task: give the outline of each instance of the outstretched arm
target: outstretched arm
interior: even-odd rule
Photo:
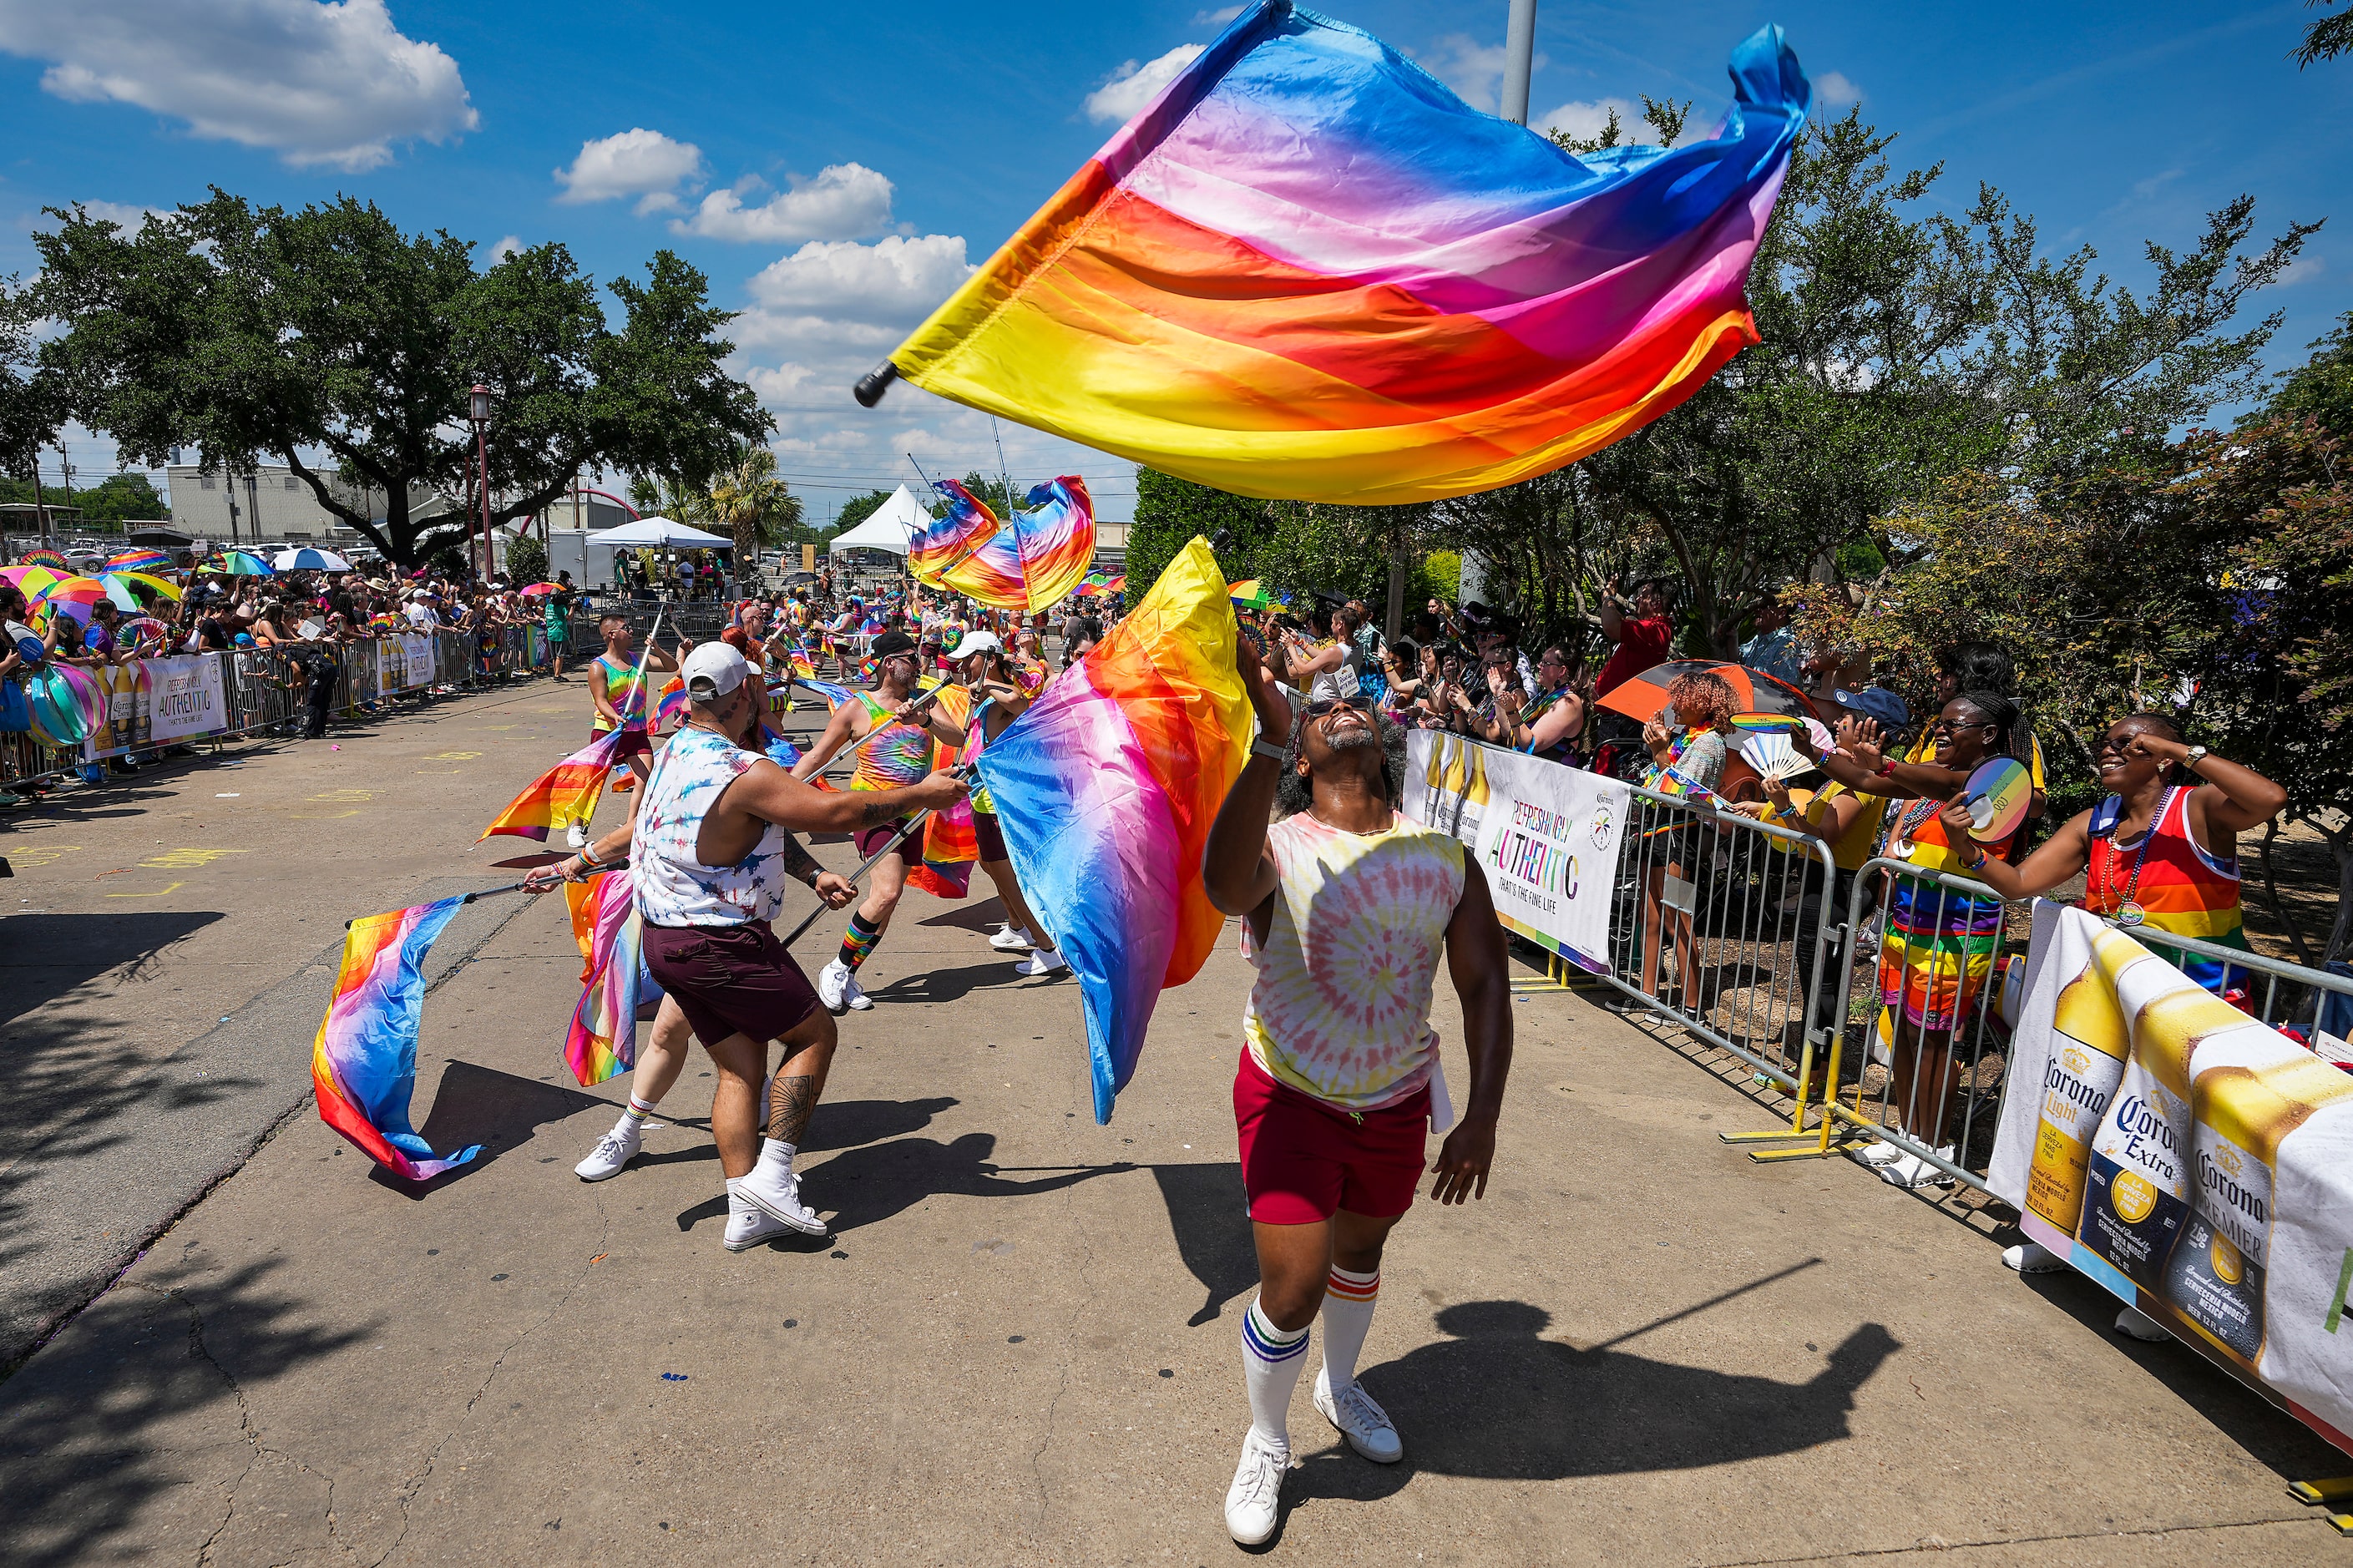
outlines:
[[[1203,887],[1213,907],[1227,915],[1249,915],[1268,902],[1280,880],[1267,845],[1267,828],[1274,803],[1281,764],[1252,751],[1213,821],[1205,848],[1202,868]],[[1237,639],[1237,670],[1259,719],[1260,740],[1276,745],[1290,735],[1290,705],[1249,643]]]
[[[726,792],[725,802],[756,818],[793,832],[852,832],[880,826],[915,812],[945,809],[966,796],[965,782],[951,772],[934,772],[920,783],[904,788],[848,791],[819,790],[764,758],[752,765]]]
[[[1505,946],[1482,867],[1466,847],[1464,889],[1445,933],[1450,974],[1462,1004],[1471,1075],[1469,1096],[1461,1121],[1447,1136],[1432,1168],[1437,1176],[1430,1196],[1441,1205],[1459,1205],[1471,1196],[1482,1197],[1494,1154],[1496,1128],[1513,1051],[1513,1021]]]
[[[2021,900],[2044,893],[2081,873],[2088,863],[2088,825],[2091,814],[2088,810],[2073,817],[2014,868],[1979,846],[1977,864],[1964,862],[1961,868],[1966,875],[1986,883],[2006,900]],[[1956,800],[1943,807],[1938,816],[1949,842],[1956,846],[1969,845],[1972,819],[1966,805]]]
[[[805,781],[814,778],[853,740],[856,715],[861,710],[858,703],[845,702],[833,710],[827,727],[791,771],[794,778]]]

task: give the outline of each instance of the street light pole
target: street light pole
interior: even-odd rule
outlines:
[[[1536,0],[1511,0],[1507,30],[1505,68],[1502,90],[1501,117],[1523,125],[1527,122],[1533,59]]]
[[[470,415],[478,440],[479,483],[480,488],[481,561],[480,572],[480,580],[486,583],[492,574],[494,564],[487,464],[486,433],[491,415],[491,393],[484,384],[477,383],[470,390]]]

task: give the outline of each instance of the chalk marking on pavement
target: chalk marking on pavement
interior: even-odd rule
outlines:
[[[140,866],[151,868],[175,869],[195,869],[206,868],[215,861],[227,857],[249,853],[247,849],[224,847],[220,848],[184,847],[168,850],[164,854],[139,862]]]
[[[137,893],[110,893],[103,896],[115,899],[157,898],[165,896],[185,885],[184,881],[174,881],[162,889],[152,892]]]
[[[352,788],[327,791],[309,797],[310,800],[322,802],[370,802],[383,791]]]
[[[11,852],[9,858],[16,867],[30,868],[45,866],[52,863],[64,854],[81,850],[83,847],[77,845],[38,846]]]
[[[357,807],[339,811],[323,813],[299,813],[290,814],[290,820],[328,820],[343,818],[361,814]]]
[[[448,751],[443,752],[427,754],[420,760],[440,760],[459,761],[475,760],[481,756],[482,752],[472,751]]]

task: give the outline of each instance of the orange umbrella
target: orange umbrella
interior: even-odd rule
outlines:
[[[1738,664],[1700,660],[1677,660],[1661,664],[1630,678],[1599,699],[1599,705],[1644,722],[1658,715],[1667,702],[1667,689],[1676,679],[1687,674],[1714,673],[1727,681],[1735,694],[1737,712],[1780,713],[1800,718],[1820,717],[1815,703],[1798,688],[1772,674]]]

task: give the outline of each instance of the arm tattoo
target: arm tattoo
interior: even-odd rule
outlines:
[[[778,1072],[771,1085],[766,1119],[766,1136],[798,1146],[818,1100],[818,1079],[812,1075]]]
[[[892,803],[893,797],[901,792],[893,790],[885,792],[875,792],[874,797],[865,803],[860,822],[861,828],[871,828],[881,826],[895,819],[901,813]]]
[[[786,872],[803,882],[812,884],[822,869],[795,834],[786,831],[782,837],[781,860]]]

